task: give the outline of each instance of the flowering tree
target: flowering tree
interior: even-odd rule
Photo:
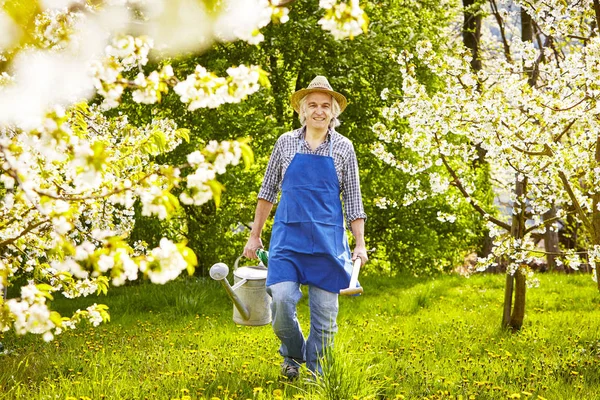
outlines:
[[[172,89],[189,111],[240,102],[269,82],[261,67],[240,65],[228,69],[223,78],[197,65],[193,74],[177,78],[169,64],[159,59],[184,52],[205,50],[215,41],[243,40],[255,45],[263,39],[259,29],[273,21],[286,22],[288,9],[265,0],[231,0],[220,2],[193,0],[155,1],[133,0],[44,0],[36,1],[0,0],[0,181],[2,224],[0,230],[0,291],[17,282],[24,282],[16,299],[0,299],[0,330],[42,334],[46,340],[85,319],[96,325],[109,318],[105,305],[94,305],[65,318],[47,307],[54,291],[69,297],[84,296],[93,292],[106,293],[110,285],[120,285],[143,274],[155,283],[165,283],[184,271],[193,272],[197,257],[185,244],[162,239],[159,246],[149,250],[140,244],[130,246],[126,240],[134,224],[133,204],[139,200],[143,214],[169,218],[182,204],[201,205],[212,199],[218,204],[223,187],[216,178],[225,172],[228,166],[252,162],[252,151],[244,140],[213,142],[188,154],[182,166],[160,165],[155,157],[170,151],[189,138],[189,131],[178,127],[172,120],[157,118],[145,126],[132,126],[125,116],[106,117],[105,111],[118,107],[124,96],[130,96],[135,102],[159,105],[162,97]],[[366,17],[357,2],[322,1],[325,14],[320,24],[339,38],[356,35],[366,29]],[[99,94],[102,104],[91,106],[84,100]],[[158,60],[158,69],[149,70],[149,56]],[[179,197],[171,192],[178,187]]]
[[[543,252],[536,248],[533,238],[548,230],[557,230],[559,220],[570,212],[585,228],[586,254],[566,253],[566,264],[577,270],[583,256],[592,267],[596,279],[600,250],[600,148],[597,110],[600,46],[597,30],[600,20],[600,5],[598,0],[583,1],[570,4],[561,1],[541,0],[508,2],[490,1],[489,13],[484,20],[479,50],[481,70],[472,69],[472,52],[448,34],[448,46],[439,55],[428,42],[422,42],[415,54],[403,53],[397,58],[404,75],[402,98],[385,111],[386,123],[373,126],[383,141],[374,147],[374,152],[391,165],[414,174],[413,193],[404,202],[436,195],[459,196],[487,220],[494,242],[493,254],[479,261],[478,269],[483,270],[503,259],[507,266],[507,294],[503,324],[517,330],[522,326],[525,307],[525,283],[535,284],[528,265]],[[497,210],[486,209],[476,200],[477,182],[472,166],[480,157],[477,147],[484,149],[497,188],[511,192],[511,218],[499,217]],[[428,69],[439,77],[440,91],[429,93],[416,77],[420,68]],[[402,140],[403,149],[391,154],[384,143]],[[513,310],[510,314],[513,277],[516,281],[517,289]],[[558,210],[555,218],[543,218],[554,206]],[[409,129],[393,130],[402,120],[408,123]],[[529,27],[532,40],[528,41],[525,30]]]

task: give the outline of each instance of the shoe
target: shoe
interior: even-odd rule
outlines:
[[[281,374],[286,377],[290,380],[294,380],[298,378],[299,376],[299,366],[291,364],[287,362],[284,362],[281,366]]]

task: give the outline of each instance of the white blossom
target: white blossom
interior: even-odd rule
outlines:
[[[351,0],[349,6],[346,2],[331,0],[321,0],[320,7],[326,10],[325,16],[318,21],[324,30],[329,31],[337,39],[352,38],[365,32],[367,28],[367,21],[366,16],[359,4],[358,0]]]
[[[177,248],[175,244],[166,238],[162,238],[159,246],[151,251],[150,256],[150,262],[142,266],[141,271],[147,274],[153,283],[163,284],[177,277],[181,272],[187,268],[187,263]]]

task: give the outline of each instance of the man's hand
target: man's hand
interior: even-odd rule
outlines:
[[[251,235],[248,240],[244,249],[243,254],[246,258],[252,259],[256,259],[257,258],[256,254],[256,250],[263,247],[260,237],[256,237],[252,235]]]
[[[365,243],[364,234],[364,219],[360,218],[352,221],[351,224],[352,232],[355,238],[355,246],[352,257],[353,262],[359,257],[362,259],[361,264],[365,265],[368,260],[367,252]]]
[[[274,204],[262,199],[258,199],[257,207],[255,213],[255,217],[250,236],[244,249],[243,254],[246,258],[253,259],[257,259],[256,250],[263,247],[260,237],[265,222]]]
[[[356,246],[354,249],[352,257],[352,261],[355,261],[359,256],[361,259],[361,266],[364,266],[368,260],[367,251],[365,246]]]

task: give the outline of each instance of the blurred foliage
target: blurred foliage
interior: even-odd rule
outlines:
[[[205,275],[213,263],[221,261],[231,265],[242,252],[254,214],[257,195],[273,144],[281,134],[300,126],[289,103],[289,96],[299,88],[306,87],[315,75],[325,75],[333,87],[349,98],[349,105],[341,116],[342,124],[337,130],[352,140],[359,160],[364,204],[368,217],[366,228],[367,248],[376,248],[364,273],[394,274],[399,271],[410,271],[418,274],[449,270],[462,262],[465,254],[476,249],[482,235],[482,223],[467,205],[457,206],[442,198],[428,200],[405,207],[382,209],[375,207],[374,199],[385,196],[399,203],[409,178],[399,171],[383,164],[371,154],[371,145],[378,140],[370,127],[381,118],[381,108],[387,104],[379,97],[382,90],[389,87],[391,94],[401,92],[401,75],[395,57],[401,49],[413,50],[418,40],[428,39],[436,43],[441,29],[451,23],[437,1],[422,1],[394,0],[363,2],[371,21],[369,32],[352,40],[336,41],[316,24],[320,16],[317,0],[294,2],[291,6],[289,22],[281,25],[270,25],[264,29],[265,41],[256,47],[241,43],[221,44],[200,55],[171,60],[177,76],[186,76],[199,64],[220,75],[224,75],[227,68],[241,64],[257,64],[270,73],[271,88],[262,90],[242,103],[225,105],[213,110],[188,111],[171,92],[158,106],[145,106],[126,100],[118,112],[126,113],[134,124],[149,124],[154,117],[172,117],[180,127],[191,129],[191,141],[180,146],[163,161],[175,164],[183,163],[187,154],[204,146],[210,139],[221,140],[249,137],[255,154],[255,164],[246,172],[242,166],[230,168],[220,180],[226,187],[219,210],[212,201],[200,207],[186,207],[183,216],[163,224],[155,219],[138,216],[132,240],[144,240],[154,246],[162,236],[186,235],[199,260],[198,273]],[[456,223],[442,223],[437,220],[437,211],[457,214]],[[272,219],[270,218],[262,234],[264,246],[268,248]],[[435,89],[435,77],[423,75],[422,79]],[[490,195],[483,190],[482,198]]]

